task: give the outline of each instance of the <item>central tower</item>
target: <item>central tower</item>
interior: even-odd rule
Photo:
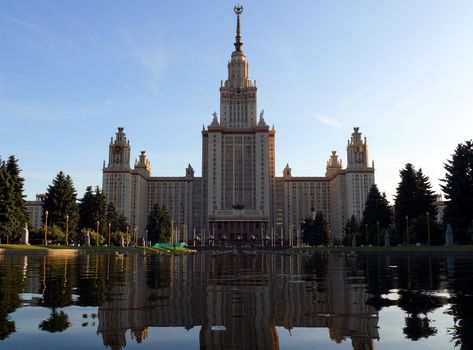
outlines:
[[[240,26],[240,16],[243,10],[242,6],[236,6],[234,10],[237,16],[237,24],[235,42],[234,44],[235,48],[228,63],[228,75],[227,80],[222,81],[220,89],[220,122],[222,127],[235,129],[254,128],[256,125],[257,103],[257,93],[256,82],[249,79],[249,73],[250,69],[248,61],[245,54],[240,48],[244,45],[241,41]]]
[[[264,227],[265,231],[271,215],[272,185],[274,181],[274,129],[270,130],[264,119],[264,111],[260,111],[258,119],[257,102],[257,89],[255,81],[250,80],[250,66],[246,56],[242,49],[243,44],[241,36],[240,18],[244,8],[238,5],[234,9],[236,16],[236,25],[235,48],[228,63],[227,79],[221,82],[220,91],[220,116],[215,112],[211,123],[208,127],[203,129],[203,171],[203,196],[204,200],[203,221],[208,229],[208,222],[213,220],[224,211],[230,212],[237,210],[235,214],[240,216],[240,222],[244,224],[246,219],[257,217],[267,222]],[[227,230],[229,236],[235,233]]]

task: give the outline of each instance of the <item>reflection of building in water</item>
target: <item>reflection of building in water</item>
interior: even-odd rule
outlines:
[[[139,342],[145,341],[150,327],[184,327],[188,329],[200,325],[200,349],[280,349],[276,325],[289,329],[300,327],[310,328],[321,327],[328,328],[331,340],[338,342],[350,338],[354,349],[374,349],[373,340],[378,338],[377,324],[379,319],[376,310],[365,303],[368,297],[365,284],[355,280],[351,283],[345,272],[345,260],[332,255],[317,258],[316,273],[298,274],[310,261],[302,256],[286,256],[274,254],[244,255],[224,255],[216,257],[201,254],[182,258],[164,258],[131,256],[124,283],[113,288],[114,300],[105,302],[99,309],[99,322],[98,333],[102,334],[104,344],[114,349],[121,349],[126,345],[125,334],[129,328],[134,339]],[[226,331],[216,331],[212,326],[224,326]]]

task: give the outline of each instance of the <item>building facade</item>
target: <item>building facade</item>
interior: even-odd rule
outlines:
[[[36,200],[32,201],[26,201],[26,208],[28,211],[30,217],[31,223],[31,227],[35,229],[39,228],[43,226],[43,222],[42,219],[44,214],[43,213],[43,203],[46,197],[45,194],[37,194],[36,196]]]
[[[148,212],[157,203],[167,207],[173,220],[177,240],[188,241],[197,238],[206,242],[220,240],[227,241],[268,240],[295,244],[300,241],[300,225],[303,220],[317,211],[323,211],[330,228],[330,241],[336,242],[342,239],[344,224],[353,215],[361,219],[369,189],[374,183],[374,165],[369,166],[367,138],[362,139],[359,128],[355,127],[347,146],[347,165],[344,169],[335,150],[327,163],[325,176],[315,177],[292,177],[292,170],[287,164],[281,177],[275,176],[275,129],[267,124],[264,117],[264,110],[258,111],[256,81],[250,79],[250,64],[242,48],[243,44],[240,31],[241,7],[235,7],[237,20],[234,50],[228,63],[228,76],[220,85],[220,113],[214,112],[212,122],[202,130],[202,177],[195,177],[193,168],[189,164],[183,177],[151,177],[151,166],[146,154],[143,150],[131,169],[130,164],[131,147],[123,128],[119,128],[109,147],[109,162],[103,166],[103,188],[108,198],[128,219],[131,227],[144,237]]]

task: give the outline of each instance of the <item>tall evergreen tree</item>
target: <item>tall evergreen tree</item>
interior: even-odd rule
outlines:
[[[395,204],[395,223],[396,229],[406,243],[408,241],[410,243],[422,241],[427,241],[427,233],[428,227],[426,219],[428,212],[431,225],[435,222],[437,210],[433,203],[435,199],[428,177],[423,174],[422,169],[416,170],[412,164],[408,163],[405,168],[400,171],[401,181],[398,186]]]
[[[87,230],[96,232],[97,228],[97,220],[99,223],[99,232],[104,238],[108,237],[109,224],[110,224],[111,236],[112,238],[118,235],[122,235],[128,230],[128,225],[126,217],[118,212],[114,204],[112,203],[107,203],[107,198],[103,191],[98,187],[93,191],[91,186],[88,186],[79,205],[79,212],[80,216],[79,225],[80,231]],[[84,237],[80,237],[81,240]]]
[[[118,231],[125,232],[127,229],[128,225],[126,217],[118,212],[115,206],[112,202],[110,202],[107,207],[107,223],[111,223],[111,229],[114,231]]]
[[[99,233],[104,236],[105,236],[108,229],[107,213],[107,209],[108,205],[106,196],[103,191],[102,192],[98,186],[97,186],[95,190],[95,198],[96,202],[95,206],[96,222],[99,221]]]
[[[169,242],[171,239],[172,225],[170,216],[168,211],[165,206],[161,206],[157,202],[151,211],[148,216],[148,220],[146,229],[148,230],[148,240],[152,242],[153,244],[159,242]]]
[[[96,231],[97,229],[97,220],[99,223],[99,231],[103,236],[108,229],[107,210],[107,200],[105,194],[101,191],[99,187],[96,187],[94,191],[92,191],[92,187],[88,186],[81,201],[79,206],[80,220],[80,229],[84,228],[89,229]]]
[[[447,202],[447,206],[444,213],[444,222],[452,225],[455,239],[461,243],[466,243],[473,240],[473,147],[473,143],[470,139],[463,144],[459,144],[452,155],[452,159],[447,161],[444,166],[446,171],[445,179],[441,180],[445,183],[441,186],[446,196]]]
[[[45,199],[43,203],[43,212],[48,211],[48,226],[56,225],[65,230],[66,222],[66,215],[69,215],[69,231],[72,236],[75,231],[76,233],[79,218],[76,194],[72,180],[69,175],[66,176],[61,170],[55,178],[52,183],[48,188]]]
[[[323,244],[327,244],[329,239],[328,234],[328,226],[322,211],[318,211],[314,218],[306,218],[301,225],[302,235],[302,239],[304,243],[314,246]]]
[[[358,241],[360,234],[360,228],[361,230],[360,224],[357,219],[355,215],[351,215],[353,216],[351,218],[347,220],[344,231],[344,242],[347,246],[352,244],[352,240],[354,235],[356,236]]]
[[[84,228],[93,229],[96,227],[95,206],[95,196],[91,186],[88,186],[85,192],[83,197],[80,201],[79,208],[79,230],[82,230]]]
[[[26,207],[25,196],[23,193],[24,191],[24,179],[20,175],[21,169],[19,168],[18,161],[14,155],[11,155],[6,163],[6,169],[8,174],[10,178],[11,183],[14,209],[14,237],[16,234],[16,238],[20,238],[23,226],[30,221],[29,214]]]
[[[13,216],[14,206],[12,188],[9,176],[6,167],[5,162],[0,159],[0,236],[2,239],[2,243],[9,242],[14,230],[14,223],[12,220]]]
[[[29,215],[26,208],[26,203],[24,199],[23,188],[24,179],[20,175],[21,170],[19,168],[17,159],[12,154],[6,162],[0,160],[0,236],[5,237],[7,241],[18,241],[21,235],[22,229],[25,223],[29,223]]]
[[[391,226],[391,209],[385,193],[381,194],[376,184],[374,184],[369,191],[363,215],[362,225],[365,231],[363,233],[362,237],[365,244],[378,244],[378,237],[380,242],[382,242],[382,231]]]

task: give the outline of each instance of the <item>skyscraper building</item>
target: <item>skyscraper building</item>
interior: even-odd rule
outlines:
[[[198,236],[202,240],[244,241],[253,240],[268,240],[293,244],[300,242],[300,225],[303,220],[318,211],[323,213],[329,225],[329,238],[332,243],[342,239],[344,224],[353,215],[361,220],[368,192],[374,181],[374,166],[369,166],[367,141],[362,138],[359,128],[355,127],[347,146],[347,167],[343,168],[337,153],[333,151],[327,164],[325,176],[313,177],[292,177],[292,170],[287,164],[281,177],[275,176],[275,130],[265,122],[264,110],[258,111],[256,82],[250,79],[250,64],[244,52],[240,26],[241,6],[235,6],[236,32],[233,52],[228,63],[228,76],[220,85],[220,113],[214,112],[212,122],[202,130],[202,177],[196,177],[190,163],[182,177],[151,177],[151,166],[146,154],[143,150],[131,169],[130,164],[131,147],[123,128],[119,128],[109,147],[109,162],[103,166],[103,188],[108,198],[128,219],[132,228],[144,237],[148,213],[156,203],[166,206],[171,213],[178,241],[188,241]]]

